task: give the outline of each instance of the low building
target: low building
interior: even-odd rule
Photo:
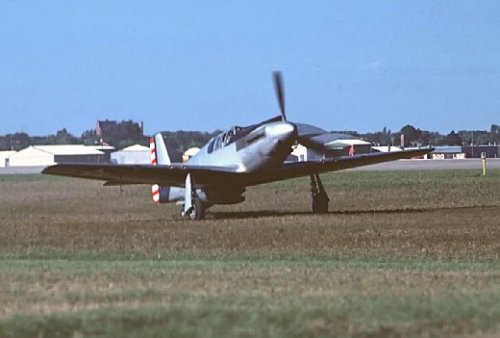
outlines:
[[[83,163],[89,163],[94,164],[106,162],[104,153],[90,146],[80,145],[39,145],[35,146],[30,146],[9,156],[9,166],[45,166],[64,163],[68,164]]]
[[[432,160],[433,159],[465,159],[466,155],[461,146],[439,146],[434,148],[434,150],[431,155]]]
[[[500,146],[498,145],[473,145],[469,146],[463,146],[462,148],[467,158],[480,158],[483,152],[485,154],[487,158],[500,158]]]
[[[288,157],[285,162],[303,162],[308,160],[308,148],[300,144],[299,144],[292,146],[292,151]]]
[[[131,146],[130,146],[118,151],[111,153],[111,162],[118,164],[151,164],[150,152],[149,148],[142,145],[136,144]]]
[[[88,145],[86,146],[102,152],[104,154],[103,157],[103,163],[109,163],[111,158],[111,153],[115,151],[115,147],[109,145],[105,143],[106,144],[98,145]]]
[[[192,147],[185,151],[182,156],[182,161],[184,162],[188,161],[191,157],[195,156],[200,150],[200,148],[196,147]]]
[[[326,143],[325,146],[334,156],[345,156],[362,154],[371,153],[372,151],[372,147],[371,143],[360,139],[350,138],[352,139],[337,139],[333,141]]]
[[[324,153],[319,153],[300,144],[293,146],[291,156],[286,160],[290,162],[315,161],[325,158],[354,155],[372,152],[371,147],[371,143],[358,139],[337,139],[332,141],[324,143],[326,150]]]
[[[11,156],[17,152],[15,151],[0,151],[0,167],[9,167],[10,165],[10,156]]]

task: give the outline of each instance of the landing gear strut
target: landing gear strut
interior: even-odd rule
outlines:
[[[312,207],[313,213],[328,213],[328,206],[329,198],[325,190],[320,178],[318,174],[310,175],[311,181],[311,185]]]
[[[191,175],[190,176],[189,172],[186,178],[185,189],[185,196],[183,209],[181,211],[181,216],[185,217],[189,217],[193,220],[200,220],[204,218],[205,210],[205,206],[199,197],[197,196],[196,191]]]

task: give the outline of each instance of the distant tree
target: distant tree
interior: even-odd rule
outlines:
[[[190,131],[167,131],[161,132],[168,146],[177,148],[177,150],[181,153],[188,149],[192,147],[200,147],[207,143],[210,139],[221,132],[219,129],[211,133],[206,132]]]
[[[9,135],[3,135],[1,136],[0,137],[0,150],[9,150],[11,149],[11,145]]]
[[[388,145],[389,144],[392,142],[391,137],[391,129],[390,131],[385,125],[381,133],[381,141],[386,144]]]
[[[400,131],[400,135],[403,134],[404,136],[405,147],[408,146],[412,145],[414,146],[418,144],[421,139],[422,134],[421,130],[416,128],[409,124],[403,127],[402,127]]]
[[[492,134],[496,134],[500,133],[500,126],[495,124],[492,124],[490,128],[490,133]]]
[[[458,130],[458,134],[462,139],[463,143],[467,145],[471,145],[473,142],[473,136],[474,132],[472,131],[464,130],[460,130],[459,132]]]
[[[100,136],[97,135],[95,129],[90,129],[83,132],[80,138],[81,142],[82,143],[86,145],[94,145],[101,144],[101,140]]]
[[[74,136],[70,133],[64,128],[58,131],[55,135],[39,136],[30,136],[30,144],[35,145],[46,145],[69,144],[75,144],[80,143],[80,139]]]
[[[71,144],[80,143],[88,145],[96,145],[102,142],[110,144],[118,148],[122,148],[136,143],[148,146],[149,142],[148,137],[144,136],[139,124],[130,120],[118,122],[106,120],[107,124],[102,137],[96,134],[96,129],[85,130],[79,138],[75,137],[64,128],[57,131],[55,135],[39,136],[31,136],[22,132],[0,136],[0,150],[20,150],[30,145],[53,144]],[[355,131],[332,131],[332,133],[348,134],[371,142],[375,144],[386,145],[392,144],[396,146],[400,146],[400,135],[405,134],[405,146],[425,145],[429,144],[437,146],[443,145],[480,144],[489,144],[493,143],[500,144],[500,125],[492,124],[489,131],[485,130],[461,130],[456,133],[452,131],[449,135],[443,135],[437,132],[423,131],[408,124],[403,127],[399,132],[392,133],[386,126],[380,131],[369,133],[359,133]],[[162,133],[170,150],[180,153],[192,147],[201,147],[211,138],[222,131],[217,130],[211,133],[194,131],[166,131]]]
[[[446,136],[446,141],[447,145],[452,146],[458,146],[462,145],[462,138],[457,134],[453,131]]]
[[[67,131],[66,128],[62,128],[64,129],[58,131],[55,136],[55,144],[75,144],[79,143],[79,140],[74,136]]]
[[[443,146],[446,145],[446,136],[441,134],[437,132],[422,131],[422,144],[425,145]]]
[[[500,144],[500,125],[492,124],[490,129],[490,133],[491,141],[495,143],[496,144]]]
[[[131,120],[123,121],[116,123],[106,120],[106,126],[105,130],[102,130],[102,135],[97,135],[96,130],[87,130],[82,135],[83,142],[86,144],[97,144],[106,143],[118,148],[123,148],[135,144],[148,145],[148,138],[142,134],[143,132],[139,124]]]
[[[8,134],[5,137],[4,145],[2,147],[6,150],[20,150],[25,148],[32,144],[29,135],[25,133],[21,132],[20,133]]]
[[[370,133],[364,134],[363,133],[362,138],[374,144],[383,145],[388,145],[392,144],[392,142],[391,131],[385,127],[382,130],[374,133]]]
[[[207,143],[212,137],[221,133],[220,129],[210,133],[206,132],[190,131],[163,131],[162,134],[171,160],[179,162],[182,161],[181,157],[184,152],[188,149],[192,147],[201,147]]]
[[[466,130],[462,130],[458,132],[458,134],[462,139],[465,144],[483,145],[488,144],[493,142],[491,138],[491,133],[485,130],[474,130],[470,131]]]

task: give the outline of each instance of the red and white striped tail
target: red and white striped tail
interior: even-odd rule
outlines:
[[[155,139],[154,137],[150,137],[150,156],[151,164],[153,165],[157,165],[156,150]]]
[[[152,185],[152,194],[153,200],[156,204],[160,204],[160,186],[156,184],[154,185]]]
[[[151,164],[155,166],[158,164],[156,154],[156,149],[155,138],[151,136],[150,141],[150,154]],[[160,204],[160,186],[156,184],[152,185],[152,196],[153,200],[156,204]]]

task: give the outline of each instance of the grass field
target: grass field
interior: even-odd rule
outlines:
[[[301,179],[251,188],[246,193],[247,201],[241,205],[210,208],[205,221],[195,222],[178,218],[179,207],[172,205],[155,206],[150,199],[149,187],[103,188],[99,182],[34,175],[0,176],[0,337],[175,336],[368,336],[372,337],[425,336],[477,336],[492,337],[500,334],[500,171],[491,170],[486,178],[473,171],[385,172],[342,172],[323,176],[330,198],[330,215],[310,214],[309,180]]]

